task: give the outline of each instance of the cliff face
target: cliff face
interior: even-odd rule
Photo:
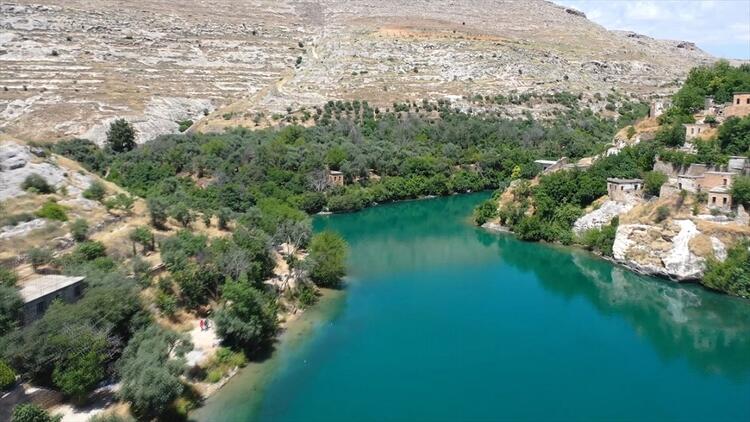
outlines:
[[[301,2],[256,0],[236,1],[223,0],[170,2],[163,0],[22,0],[0,6],[0,130],[25,140],[44,140],[83,135],[100,142],[104,132],[100,123],[119,116],[135,121],[142,141],[161,133],[178,131],[177,120],[194,120],[198,130],[216,130],[239,124],[250,126],[271,124],[270,114],[317,105],[332,99],[368,100],[372,105],[389,106],[393,101],[450,98],[460,102],[462,96],[507,94],[510,90],[544,92],[555,90],[607,94],[613,87],[622,92],[647,95],[670,93],[691,67],[713,61],[711,56],[685,43],[658,40],[622,31],[609,31],[576,12],[545,1],[365,1],[342,0]]]

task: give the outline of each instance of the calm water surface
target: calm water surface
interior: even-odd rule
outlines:
[[[517,241],[509,236],[493,234],[467,224],[472,207],[487,196],[482,194],[387,205],[352,214],[317,218],[315,230],[332,229],[342,234],[351,246],[348,289],[306,317],[305,330],[285,334],[272,359],[236,377],[194,416],[201,421],[265,421],[498,420],[531,421],[570,420],[687,421],[750,420],[750,302],[638,275],[579,251]]]

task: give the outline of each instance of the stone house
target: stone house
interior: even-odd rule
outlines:
[[[724,117],[744,117],[750,115],[750,92],[738,92],[733,94],[733,99],[730,106],[729,104],[724,110]]]
[[[700,136],[700,134],[710,128],[710,125],[702,123],[698,124],[683,124],[685,131],[685,140],[688,141],[692,140]]]
[[[84,287],[84,281],[85,277],[76,277],[60,275],[44,275],[25,282],[19,292],[24,304],[23,307],[23,324],[27,325],[41,317],[53,301],[58,299],[68,303],[76,302],[82,295]]]
[[[557,160],[535,160],[534,162],[542,167],[542,174],[548,174],[553,173],[564,168],[568,163],[568,157],[563,157]]]
[[[737,174],[733,172],[717,171],[708,171],[704,173],[702,182],[701,183],[701,187],[709,190],[713,189],[717,187],[731,188],[732,183],[733,179]]]
[[[618,202],[627,202],[628,198],[642,197],[643,193],[643,179],[633,179],[607,178],[607,188],[609,199]]]
[[[649,111],[649,117],[654,118],[658,117],[664,113],[670,106],[670,102],[667,100],[656,100],[651,103]]]
[[[732,208],[732,198],[730,189],[726,187],[721,186],[717,186],[709,190],[708,195],[708,206],[712,208],[719,208],[727,210]]]
[[[701,184],[703,180],[703,175],[693,175],[686,174],[682,175],[677,175],[677,188],[680,190],[685,190],[692,193],[697,193],[701,191]]]
[[[333,170],[329,170],[328,175],[328,181],[329,185],[334,186],[344,186],[344,176],[342,172]]]

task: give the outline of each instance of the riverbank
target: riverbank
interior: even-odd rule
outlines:
[[[345,289],[338,290],[330,289],[320,289],[321,295],[314,305],[293,315],[287,315],[281,325],[282,331],[269,354],[264,359],[250,362],[244,367],[236,371],[229,377],[222,381],[221,386],[212,390],[205,398],[203,405],[190,413],[190,419],[198,421],[212,421],[211,415],[217,410],[232,405],[236,400],[244,402],[248,400],[246,394],[252,394],[251,400],[258,400],[264,386],[273,375],[281,361],[280,351],[294,350],[311,337],[311,333],[324,324],[339,307],[346,294]]]

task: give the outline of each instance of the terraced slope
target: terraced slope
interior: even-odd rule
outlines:
[[[670,92],[691,67],[714,59],[688,42],[657,40],[631,33],[609,31],[585,18],[581,13],[540,0],[516,2],[478,1],[342,1],[189,0],[179,2],[160,0],[41,0],[45,5],[35,5],[30,2],[0,3],[0,126],[0,130],[25,139],[46,140],[79,135],[102,141],[108,120],[124,116],[135,122],[142,142],[157,134],[177,131],[178,120],[200,120],[195,130],[216,130],[228,125],[269,125],[269,115],[337,99],[362,99],[378,104],[426,98],[459,98],[463,95],[555,90],[609,92],[611,88],[640,95]],[[256,112],[265,112],[259,122]]]

